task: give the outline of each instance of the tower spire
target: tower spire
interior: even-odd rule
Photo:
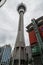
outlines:
[[[25,6],[24,6],[22,2],[18,7],[17,11],[19,12],[19,24],[17,37],[14,50],[13,61],[14,65],[25,65],[26,61],[26,52],[25,47],[24,34],[24,26],[23,28],[24,25],[23,20],[23,16],[26,10]]]
[[[24,35],[24,26],[23,28],[24,25],[23,20],[23,16],[26,10],[25,6],[24,6],[22,2],[18,7],[17,11],[19,12],[19,24],[17,37],[15,45],[15,47],[21,46],[25,46]]]

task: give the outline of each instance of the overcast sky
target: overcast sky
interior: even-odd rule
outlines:
[[[26,26],[31,23],[31,19],[33,18],[37,18],[41,16],[43,16],[43,0],[7,0],[5,4],[3,4],[5,5],[0,8],[0,46],[7,44],[11,44],[12,48],[14,47],[17,35],[18,28],[19,18],[19,13],[17,11],[17,6],[21,3],[23,2],[26,6],[26,13],[24,15],[24,31],[25,41],[26,46],[27,45],[31,44],[29,42],[28,33],[26,31]]]

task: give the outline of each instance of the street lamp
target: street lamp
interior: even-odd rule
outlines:
[[[0,0],[0,7],[1,7],[5,4],[6,0]]]

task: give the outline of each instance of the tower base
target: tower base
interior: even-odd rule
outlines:
[[[26,61],[24,60],[20,60],[20,65],[26,65]],[[19,65],[19,60],[14,60],[14,65]]]

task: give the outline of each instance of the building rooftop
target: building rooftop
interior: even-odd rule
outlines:
[[[43,16],[39,17],[41,18],[35,19],[36,23],[38,26],[38,27],[42,25],[43,25]],[[33,31],[33,24],[31,23],[25,28],[27,28],[27,32],[31,31],[32,29]]]

